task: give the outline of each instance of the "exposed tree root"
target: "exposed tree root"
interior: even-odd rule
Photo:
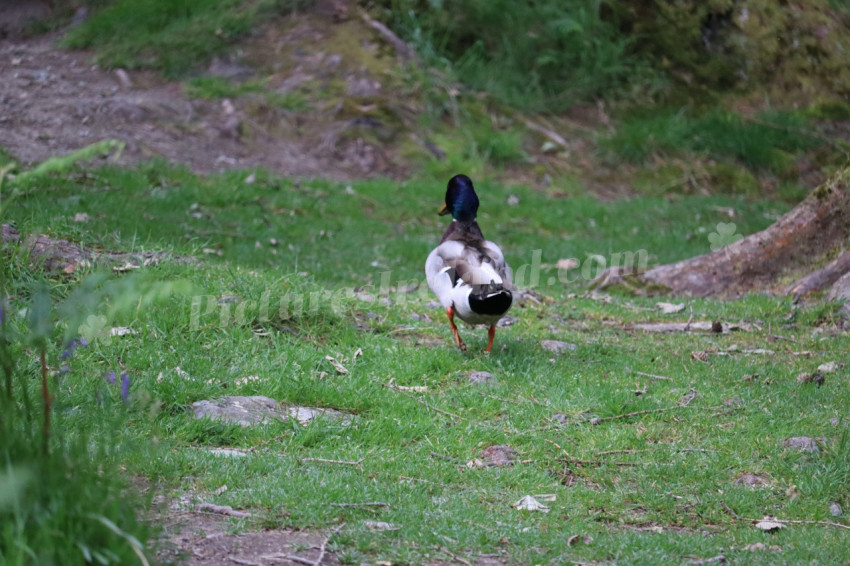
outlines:
[[[842,277],[850,272],[850,252],[846,251],[850,226],[850,168],[845,168],[816,189],[803,201],[768,228],[712,252],[675,263],[659,266],[642,273],[615,268],[609,268],[590,283],[596,288],[624,285],[635,291],[647,292],[661,290],[677,295],[733,297],[754,291],[773,290],[799,298],[809,293],[835,288],[829,295],[838,298],[850,298],[850,278]],[[787,285],[789,278],[796,283]],[[835,259],[823,265],[830,257]]]

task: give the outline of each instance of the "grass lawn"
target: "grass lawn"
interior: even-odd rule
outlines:
[[[104,168],[36,179],[4,214],[24,233],[37,232],[111,250],[165,249],[198,262],[167,261],[144,269],[159,281],[188,281],[194,290],[108,323],[128,327],[136,333],[94,341],[68,361],[69,371],[55,383],[56,426],[67,430],[107,428],[117,449],[111,453],[131,475],[147,478],[171,495],[189,492],[200,500],[250,511],[254,519],[234,519],[235,530],[283,527],[338,529],[329,546],[343,563],[477,561],[482,553],[513,563],[608,562],[626,564],[683,563],[722,555],[735,564],[844,563],[850,560],[847,529],[811,521],[849,523],[850,461],[848,369],[841,365],[819,386],[796,379],[826,362],[846,363],[849,340],[832,305],[793,306],[788,298],[756,294],[730,302],[684,298],[682,311],[664,315],[653,298],[587,294],[584,286],[600,264],[641,250],[652,265],[708,252],[718,223],[734,222],[736,233],[747,234],[770,225],[790,205],[725,196],[649,197],[602,203],[588,197],[554,199],[545,192],[478,181],[482,231],[501,245],[515,272],[526,265],[525,285],[537,294],[510,311],[513,323],[497,331],[493,353],[485,356],[486,331],[460,327],[470,352],[453,347],[447,322],[424,285],[423,261],[442,233],[446,220],[436,215],[446,189],[443,182],[373,180],[348,184],[292,180],[249,171],[202,177],[156,162],[133,169]],[[323,418],[305,426],[289,421],[248,428],[192,418],[191,403],[227,395],[265,395],[288,403],[351,412],[350,423]],[[661,334],[635,329],[637,322],[723,321],[742,328],[724,335],[704,332]],[[467,466],[487,447],[506,444],[518,453],[513,466]],[[30,282],[42,276],[19,253],[12,265],[12,282],[22,306]],[[769,515],[792,522],[776,532],[759,531],[752,520]],[[817,454],[786,447],[785,439],[802,436],[818,439]],[[125,371],[130,380],[128,402],[103,377]],[[535,495],[550,511],[521,511],[511,506],[525,495]],[[56,297],[67,295],[85,274],[53,280]],[[542,347],[542,339],[574,344],[558,354]],[[471,372],[491,372],[489,386],[469,382]],[[555,263],[573,257],[580,267],[558,273]],[[214,446],[238,449],[242,457],[216,456]],[[58,346],[47,353],[51,368],[60,366]],[[23,357],[24,370],[37,375],[36,359]],[[760,486],[739,485],[746,474],[757,476]],[[837,502],[845,514],[833,517],[829,504]]]

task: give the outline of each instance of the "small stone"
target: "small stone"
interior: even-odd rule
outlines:
[[[790,448],[815,454],[820,451],[816,441],[812,438],[803,436],[798,437],[793,437],[785,439],[784,446]]]
[[[841,419],[837,417],[829,418],[829,422],[831,426],[836,427],[840,425],[841,423]]]
[[[239,425],[245,427],[259,425],[269,422],[284,421],[293,418],[299,421],[302,425],[306,425],[320,417],[327,419],[339,420],[344,424],[350,423],[351,415],[332,409],[282,405],[272,398],[261,396],[229,396],[213,400],[204,400],[193,403],[192,407],[195,418],[201,419],[207,417],[211,419]]]
[[[507,445],[495,445],[483,449],[478,458],[484,466],[480,467],[506,466],[513,465],[516,460],[517,453],[514,449]]]
[[[656,302],[656,307],[660,309],[664,314],[670,314],[677,313],[685,309],[685,303],[680,303],[676,304],[667,302]]]
[[[760,542],[744,546],[743,549],[744,550],[752,552],[763,551],[782,551],[781,547],[777,545],[772,545],[768,546]]]
[[[766,476],[750,473],[743,473],[734,480],[733,485],[737,486],[756,487],[765,487],[770,486],[771,482]]]
[[[841,506],[838,502],[832,501],[834,502],[830,502],[829,507],[830,514],[835,517],[841,516],[843,514],[843,510]]]
[[[824,374],[819,372],[811,373],[804,372],[799,374],[796,379],[800,383],[806,384],[809,383],[815,383],[818,387],[822,386],[825,382],[825,378]]]
[[[842,365],[834,361],[830,361],[822,364],[817,367],[818,371],[824,373],[833,373],[837,371]]]
[[[394,524],[381,521],[377,521],[367,520],[363,522],[364,526],[373,531],[393,531],[398,530],[401,528]]]
[[[541,346],[545,349],[554,353],[560,354],[566,351],[574,351],[577,349],[577,345],[575,344],[554,340],[541,340]]]
[[[206,451],[216,456],[226,457],[231,458],[239,458],[246,457],[247,453],[241,450],[225,448],[214,447],[206,449]]]
[[[133,88],[133,84],[127,72],[123,69],[119,69],[121,68],[115,70],[116,77],[123,88],[128,89]]]
[[[470,383],[480,385],[496,385],[497,381],[492,373],[484,371],[480,371],[478,372],[474,372],[468,376],[468,380]]]

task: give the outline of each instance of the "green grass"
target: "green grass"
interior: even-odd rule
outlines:
[[[263,100],[270,106],[296,111],[310,110],[311,102],[302,94],[294,92],[288,93],[281,93],[267,90],[263,81],[257,80],[251,80],[240,83],[221,77],[197,77],[187,81],[185,90],[188,97],[206,99],[233,98],[244,96],[252,96]]]
[[[207,179],[156,161],[134,170],[108,168],[51,180],[51,184],[32,189],[11,213],[18,223],[93,246],[109,248],[128,244],[139,249],[166,247],[211,258],[213,252],[242,265],[274,268],[284,273],[306,271],[325,284],[350,285],[377,283],[382,272],[391,271],[394,279],[422,278],[422,261],[444,228],[444,219],[436,215],[444,195],[444,183],[373,181],[350,186],[319,180],[296,182],[257,171],[253,184],[245,183],[252,171],[235,171]],[[727,206],[737,210],[738,231],[743,234],[762,229],[789,206],[785,204],[726,197],[699,197],[671,200],[658,197],[627,200],[603,204],[590,197],[555,199],[524,187],[506,187],[481,179],[477,184],[482,199],[481,222],[487,236],[501,243],[513,265],[531,264],[534,250],[541,250],[543,263],[555,263],[559,258],[574,257],[583,261],[588,253],[610,257],[611,253],[646,249],[654,262],[665,262],[710,251],[708,234],[728,219]],[[512,193],[521,199],[518,208],[505,204]],[[73,222],[77,213],[88,213],[88,222]]]
[[[460,328],[471,350],[464,355],[453,346],[442,310],[429,305],[430,292],[405,293],[395,287],[412,280],[421,281],[424,256],[438,241],[446,220],[435,215],[445,193],[443,184],[374,180],[349,185],[317,180],[296,182],[257,171],[256,182],[244,183],[249,171],[202,177],[156,162],[134,170],[105,168],[35,181],[9,213],[22,232],[40,231],[105,249],[165,249],[199,258],[200,264],[166,262],[146,269],[157,280],[186,280],[197,290],[195,319],[191,297],[174,295],[166,305],[136,309],[123,323],[139,334],[95,342],[70,360],[70,371],[55,389],[66,411],[62,426],[94,422],[99,394],[121,405],[119,390],[104,386],[104,371],[124,369],[132,380],[126,423],[114,431],[128,472],[148,479],[175,494],[190,491],[202,500],[252,511],[257,521],[234,523],[234,528],[332,528],[345,524],[330,541],[345,565],[379,560],[416,564],[451,559],[451,553],[474,562],[480,553],[496,553],[514,563],[609,561],[653,565],[721,555],[756,565],[850,560],[844,531],[823,525],[792,525],[771,535],[753,528],[747,517],[847,522],[829,515],[829,502],[850,510],[850,448],[845,417],[850,399],[845,370],[827,375],[825,386],[801,385],[796,376],[827,361],[843,361],[850,342],[832,305],[797,307],[781,296],[755,295],[730,302],[686,299],[686,310],[663,316],[654,306],[657,299],[586,295],[580,268],[561,281],[553,267],[542,267],[535,289],[544,301],[519,305],[510,313],[517,321],[498,331],[492,355],[482,355],[487,333]],[[523,187],[506,187],[478,178],[483,233],[501,244],[515,272],[535,258],[550,266],[559,258],[646,250],[652,262],[668,262],[710,250],[708,235],[729,218],[714,207],[733,207],[742,234],[764,228],[788,206],[727,197],[643,198],[602,204],[592,198],[556,199]],[[289,403],[334,408],[354,414],[349,426],[327,419],[304,425],[273,423],[255,429],[193,420],[190,403],[224,395],[267,395]],[[631,329],[637,321],[720,320],[753,324],[752,329],[726,335],[651,334]],[[490,445],[510,444],[523,462],[507,468],[471,469],[463,465]],[[525,494],[555,494],[550,513],[519,512],[510,507]],[[819,455],[800,455],[782,445],[792,435],[827,439]],[[733,484],[741,473],[764,474],[771,484],[758,490]],[[557,356],[541,348],[540,339],[564,340],[577,348]],[[498,382],[490,388],[468,384],[467,375],[473,371],[490,371]],[[244,458],[221,458],[206,451],[219,445],[248,451]],[[399,531],[372,532],[364,520],[388,521]],[[334,504],[380,501],[390,506],[371,510]],[[382,295],[387,300],[368,301],[354,287],[380,298],[382,273],[390,283]],[[590,424],[589,418],[668,409]],[[747,544],[779,545],[779,552],[745,550]],[[325,356],[339,359],[350,373],[339,375]],[[693,388],[699,394],[686,409],[678,400]],[[571,534],[593,536],[593,542],[568,545]],[[429,387],[425,392],[398,391],[388,384]],[[744,350],[769,347],[774,355],[745,354]],[[710,352],[707,363],[692,359],[692,351]],[[240,301],[221,305],[214,299],[229,295]],[[87,212],[91,220],[75,223],[75,212]],[[509,194],[519,195],[518,206],[505,206]],[[308,459],[360,462],[360,467]],[[648,378],[636,372],[667,376],[670,381]]]
[[[131,69],[148,68],[155,69],[170,77],[181,76],[195,69],[240,39],[248,35],[263,18],[275,13],[287,13],[311,3],[298,0],[121,0],[110,4],[95,12],[86,22],[70,31],[64,41],[66,46],[76,48],[97,48],[97,59],[100,65]]]
[[[226,78],[220,77],[196,77],[188,81],[186,87],[186,94],[191,97],[196,98],[210,99],[225,98],[233,98],[242,95],[259,93],[264,91],[264,85],[259,81],[249,81],[239,84],[235,84]]]
[[[747,119],[735,113],[721,110],[713,110],[700,115],[693,115],[685,111],[653,113],[624,118],[615,132],[601,140],[601,147],[627,162],[640,163],[655,155],[675,155],[690,151],[705,154],[716,159],[732,159],[756,171],[762,170],[780,174],[788,173],[793,166],[793,154],[824,144],[801,113],[772,111],[762,113],[755,119]]]

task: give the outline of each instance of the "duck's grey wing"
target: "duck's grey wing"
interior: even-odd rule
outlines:
[[[503,286],[508,290],[513,291],[514,287],[512,281],[512,273],[510,268],[507,263],[501,250],[496,244],[490,241],[485,241],[483,247],[496,273],[501,277]]]

